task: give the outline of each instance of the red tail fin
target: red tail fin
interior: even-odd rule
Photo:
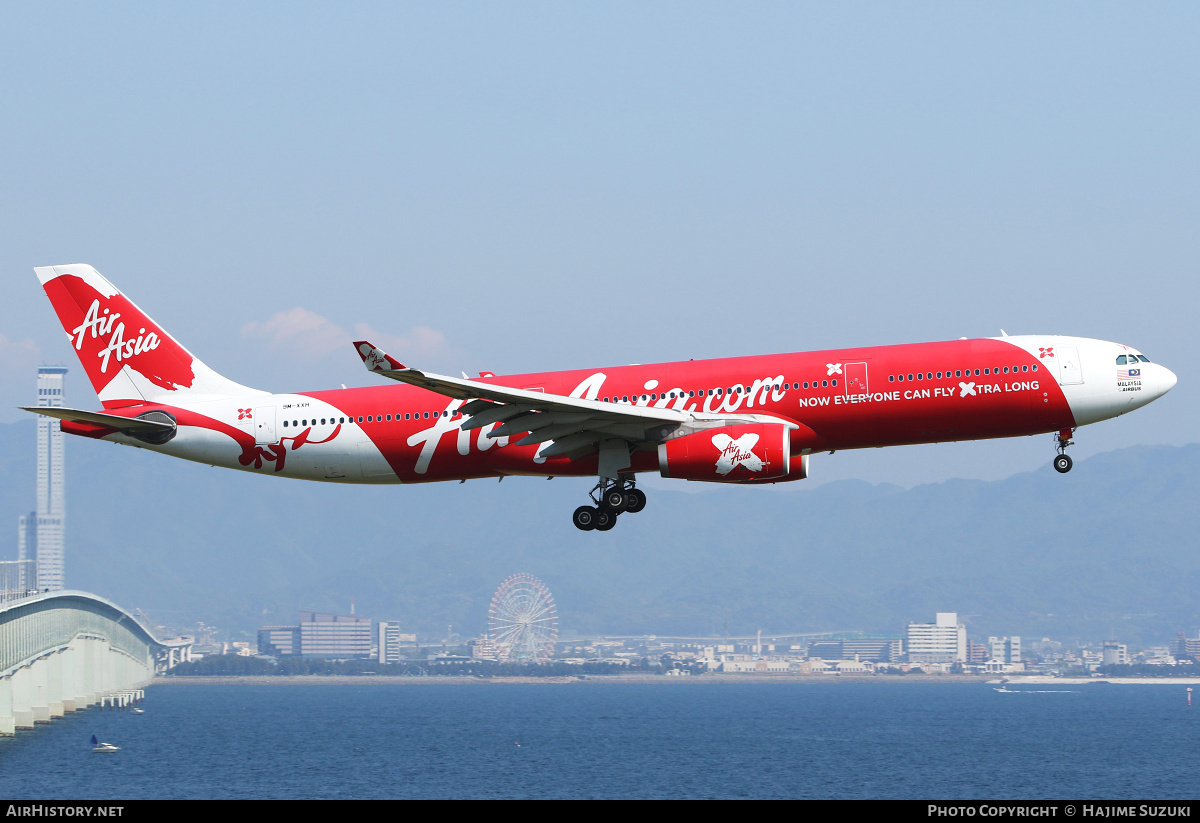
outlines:
[[[222,396],[255,392],[214,373],[169,335],[90,265],[77,264],[64,266],[40,267],[35,270],[104,408],[111,408],[149,401],[171,402],[171,398],[200,395]]]

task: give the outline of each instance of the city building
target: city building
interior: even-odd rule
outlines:
[[[22,573],[19,588],[43,591],[57,591],[64,588],[65,508],[64,483],[64,440],[58,420],[38,415],[37,422],[37,441],[36,510],[18,519],[18,559]],[[37,407],[62,407],[64,378],[67,368],[60,366],[43,366],[38,368],[37,389]]]
[[[903,640],[898,636],[861,636],[842,639],[843,655],[842,659],[848,661],[862,661],[895,663],[899,661],[903,653]]]
[[[1021,653],[1021,639],[1018,635],[1013,637],[989,637],[987,645],[991,660],[1009,664],[1022,662]]]
[[[403,658],[402,649],[405,644],[416,644],[416,635],[411,633],[403,633],[399,622],[393,621],[379,621],[377,631],[377,653],[379,662],[383,664],[392,664],[401,662]]]
[[[1106,641],[1103,646],[1102,655],[1102,665],[1106,666],[1113,665],[1125,665],[1129,663],[1129,659],[1126,645],[1120,644],[1115,641]]]
[[[818,640],[810,643],[808,647],[807,656],[813,658],[829,661],[837,661],[843,659],[844,649],[842,641],[838,640]]]
[[[299,626],[265,626],[258,629],[258,651],[259,655],[276,656],[298,656],[300,648]]]
[[[494,661],[498,659],[498,655],[496,646],[492,639],[486,635],[468,642],[468,647],[470,651],[470,657],[473,659]]]
[[[371,656],[371,633],[372,621],[366,618],[301,611],[300,616],[300,654],[305,657],[346,658]]]
[[[259,654],[275,656],[294,656],[338,659],[371,657],[372,621],[366,618],[302,611],[299,615],[299,626],[267,626],[259,628],[258,637]]]
[[[1183,632],[1179,631],[1171,648],[1171,654],[1178,660],[1193,660],[1200,659],[1200,638],[1187,638]]]
[[[927,664],[965,662],[967,654],[966,627],[959,623],[957,613],[937,613],[935,623],[909,623],[907,631],[907,643],[908,659],[910,663]]]

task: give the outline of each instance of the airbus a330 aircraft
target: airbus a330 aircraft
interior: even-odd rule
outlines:
[[[813,452],[1054,433],[1059,473],[1071,470],[1067,448],[1076,427],[1119,416],[1159,398],[1176,384],[1175,374],[1128,346],[1092,339],[1058,336],[1016,336],[503,376],[483,374],[477,380],[438,375],[401,364],[366,340],[353,343],[367,369],[401,384],[277,395],[236,384],[206,367],[88,264],[35,268],[103,407],[103,413],[45,406],[26,410],[58,418],[68,433],[144,448],[189,460],[257,473],[336,483],[411,483],[520,475],[599,477],[588,504],[575,509],[573,521],[580,530],[611,529],[620,514],[644,509],[647,496],[635,486],[637,473],[657,471],[664,477],[720,483],[773,483],[806,478]]]

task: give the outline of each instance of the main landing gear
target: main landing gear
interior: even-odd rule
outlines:
[[[1056,471],[1060,473],[1066,473],[1070,471],[1073,465],[1072,459],[1067,455],[1065,450],[1068,446],[1073,445],[1073,441],[1070,439],[1073,433],[1073,429],[1063,429],[1055,435],[1056,447],[1058,453],[1053,461],[1053,465]]]
[[[595,530],[606,531],[614,527],[618,516],[622,513],[637,513],[645,508],[647,500],[645,493],[635,487],[632,482],[621,481],[613,482],[602,478],[589,494],[595,506],[582,506],[576,509],[573,515],[573,521],[576,527],[585,531]]]

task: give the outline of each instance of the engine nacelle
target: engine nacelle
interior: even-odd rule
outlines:
[[[757,423],[732,425],[698,431],[668,440],[658,446],[659,468],[661,476],[698,481],[741,483],[788,479],[791,469],[789,426],[775,423]]]

